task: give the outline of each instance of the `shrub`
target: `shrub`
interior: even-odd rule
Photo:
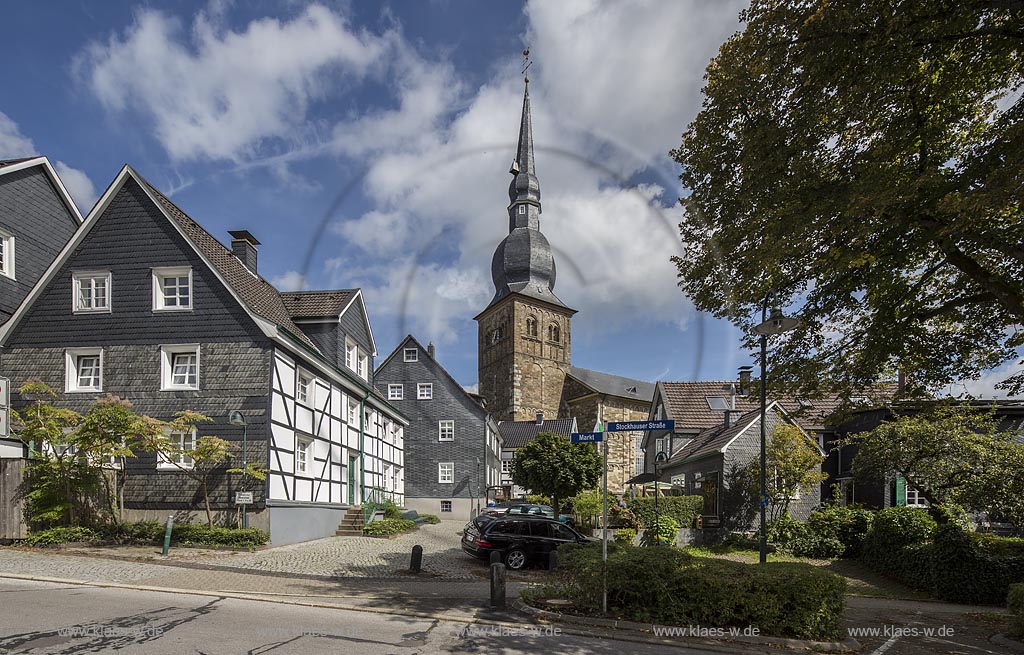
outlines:
[[[21,543],[31,546],[55,545],[74,542],[92,542],[101,540],[101,535],[88,527],[77,526],[73,527],[55,527],[37,532],[33,532]]]
[[[803,539],[807,536],[807,526],[786,513],[781,516],[774,522],[768,526],[767,535],[768,542],[775,545],[780,549],[788,552],[792,544],[797,541]]]
[[[628,619],[671,625],[758,626],[764,634],[815,639],[835,639],[840,637],[846,582],[844,578],[809,565],[794,563],[772,563],[761,565],[693,557],[680,550],[670,548],[648,549],[616,544],[608,555],[608,604],[610,612]],[[573,545],[560,547],[560,572],[557,579],[564,597],[572,597],[581,607],[597,612],[601,607],[601,557],[599,544]]]
[[[642,538],[642,542],[644,546],[657,545],[674,545],[679,528],[679,522],[670,516],[660,516],[655,523],[653,520],[649,527],[645,530]]]
[[[939,527],[935,536],[932,560],[932,591],[935,596],[945,601],[967,603],[1002,604],[1006,600],[1010,583],[1024,582],[1024,557],[1018,555],[994,556],[979,552],[970,534],[964,531],[957,525],[950,523]]]
[[[437,515],[429,514],[420,514],[419,517],[425,519],[425,522],[429,524],[436,524],[440,523],[441,519]]]
[[[609,525],[620,526],[637,530],[643,527],[641,522],[634,512],[624,505],[617,504],[609,508]]]
[[[821,543],[830,540],[836,540],[842,544],[842,549],[838,557],[855,557],[859,555],[862,549],[864,541],[873,523],[874,513],[864,508],[845,506],[825,506],[811,513],[807,523],[808,532],[813,535]]]
[[[703,507],[704,501],[703,496],[673,496],[657,498],[658,515],[668,516],[677,521],[680,526],[690,528]],[[653,524],[655,517],[655,498],[639,497],[628,500],[627,507],[636,517],[642,526],[649,526]]]
[[[875,547],[896,548],[923,543],[931,539],[935,534],[937,523],[925,511],[909,507],[890,507],[877,512],[867,537]]]
[[[615,531],[614,536],[615,541],[620,543],[631,544],[636,537],[637,531],[632,528],[620,528]]]
[[[1011,621],[1009,633],[1012,636],[1019,639],[1024,638],[1024,583],[1018,583],[1010,585],[1007,597],[1007,606],[1011,614]]]
[[[524,502],[531,504],[543,505],[552,506],[552,499],[548,496],[543,495],[539,494],[527,494],[524,499]]]
[[[364,534],[370,536],[387,536],[412,530],[416,528],[415,522],[405,519],[386,518],[382,520],[372,522],[365,526],[363,530]]]
[[[591,528],[596,527],[595,517],[601,516],[603,508],[601,490],[589,490],[581,493],[569,500],[578,525]],[[607,498],[610,519],[613,515],[612,510],[618,502],[613,494],[608,493]]]
[[[386,499],[384,505],[384,519],[402,519],[402,509],[395,503],[391,499]]]
[[[269,533],[256,528],[229,528],[190,523],[175,524],[172,529],[171,542],[179,545],[196,546],[203,546],[216,545],[240,548],[250,548],[266,544],[269,540]]]
[[[820,559],[836,559],[843,556],[845,549],[844,543],[835,537],[809,530],[806,535],[791,542],[788,547],[789,552],[797,556]]]

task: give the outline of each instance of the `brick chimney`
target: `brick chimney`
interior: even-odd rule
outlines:
[[[430,358],[433,359],[435,358],[435,347],[433,343],[429,342],[428,344],[427,351]]]
[[[254,274],[257,272],[257,246],[261,245],[259,241],[247,230],[228,231],[232,238],[231,244],[234,255]]]

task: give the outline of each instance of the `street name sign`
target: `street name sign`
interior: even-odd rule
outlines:
[[[572,443],[595,443],[603,441],[603,432],[590,432],[588,433],[571,433],[570,438]]]
[[[630,432],[641,431],[670,430],[674,430],[674,420],[662,420],[658,421],[613,422],[608,422],[605,430],[609,432]]]

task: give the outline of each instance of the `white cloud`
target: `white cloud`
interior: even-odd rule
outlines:
[[[388,50],[393,34],[375,35],[352,29],[341,16],[320,5],[310,5],[290,20],[267,18],[252,21],[240,32],[223,27],[219,13],[200,12],[187,33],[178,20],[152,8],[139,10],[131,27],[104,43],[94,42],[74,61],[77,74],[106,108],[113,111],[139,110],[153,122],[157,138],[173,160],[210,159],[242,160],[292,148],[310,137],[316,126],[306,122],[310,104],[343,86],[344,80],[363,77]]]
[[[270,282],[280,291],[299,291],[305,289],[307,283],[305,275],[297,271],[288,271],[280,275],[271,277]]]
[[[84,172],[68,165],[62,161],[55,161],[54,167],[58,175],[82,213],[86,213],[92,206],[97,198],[95,186]],[[17,124],[4,113],[0,111],[0,159],[26,157],[39,154],[32,140],[21,132]]]
[[[1016,374],[1024,372],[1024,364],[1019,359],[1000,368],[985,373],[977,379],[964,381],[944,390],[954,396],[964,392],[977,398],[990,399],[1003,399],[1009,397],[1006,390],[996,389],[998,383]]]

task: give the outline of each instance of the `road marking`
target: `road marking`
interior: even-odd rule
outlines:
[[[881,655],[887,651],[897,640],[898,636],[894,635],[887,641],[882,645],[874,651],[873,651],[871,655]]]

